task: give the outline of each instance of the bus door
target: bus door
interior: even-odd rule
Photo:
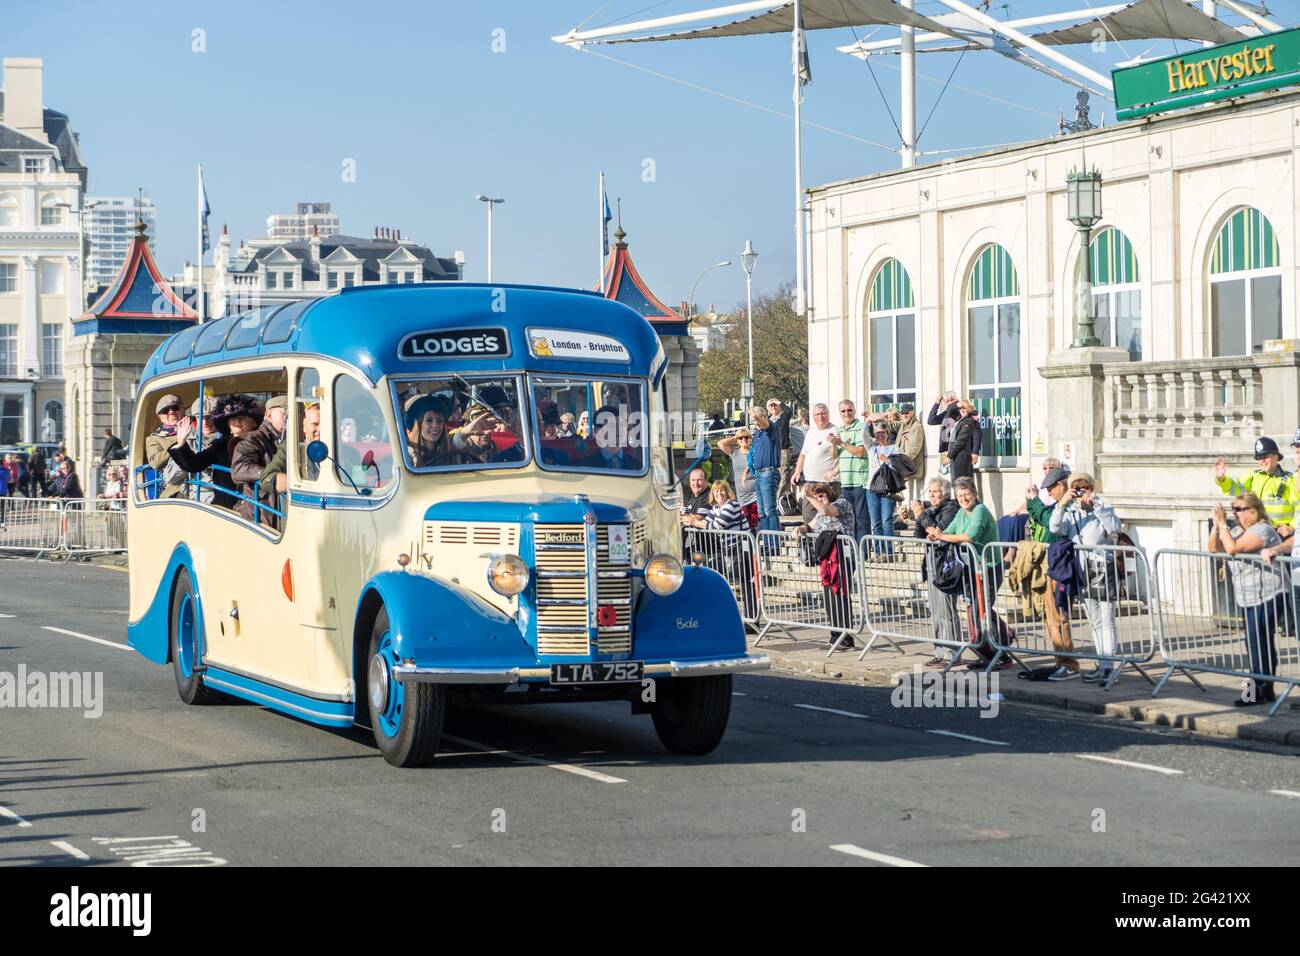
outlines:
[[[284,495],[285,521],[276,579],[278,593],[271,598],[271,605],[277,609],[273,640],[277,675],[294,686],[331,693],[344,693],[342,682],[351,676],[330,665],[339,642],[338,613],[328,541],[329,524],[338,518],[335,511],[321,507],[321,499],[335,490],[326,462],[315,464],[305,455],[308,443],[324,437],[331,410],[317,369],[304,367],[297,372],[286,436],[288,494]]]

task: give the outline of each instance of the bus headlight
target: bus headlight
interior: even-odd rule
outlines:
[[[672,555],[660,553],[650,558],[644,569],[644,578],[647,585],[654,593],[664,596],[674,593],[683,584],[683,569],[681,563]]]
[[[529,568],[520,558],[512,554],[502,554],[492,557],[487,570],[488,583],[493,590],[506,597],[515,597],[528,586],[530,575]]]

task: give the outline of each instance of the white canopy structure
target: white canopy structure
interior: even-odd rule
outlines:
[[[939,23],[891,0],[803,0],[801,10],[803,29],[813,30],[876,25],[908,26],[931,31],[943,30]],[[754,35],[791,32],[794,26],[794,4],[792,0],[774,8],[770,1],[757,4],[741,4],[736,7],[756,7],[765,11],[760,14],[711,26],[689,30],[640,36],[590,40],[586,42],[620,43]]]
[[[873,42],[862,41],[838,49],[860,58],[897,53],[902,55],[900,153],[903,167],[914,165],[916,152],[915,53],[990,50],[1067,83],[1107,95],[1113,90],[1110,78],[1066,55],[1058,47],[1107,40],[1198,40],[1207,46],[1283,29],[1267,18],[1267,9],[1249,0],[1138,0],[1098,7],[1084,0],[1090,8],[1002,22],[961,0],[936,0],[952,12],[931,18],[914,12],[914,0],[762,0],[586,30],[575,28],[551,39],[579,50],[587,45],[733,37],[790,32],[794,81],[794,168],[796,211],[796,310],[805,313],[805,236],[801,164],[801,116],[802,86],[810,81],[803,31],[864,26],[898,26],[900,36]],[[1248,21],[1251,26],[1233,27],[1217,18],[1220,7]],[[1049,26],[1054,29],[1029,34],[1026,29]]]

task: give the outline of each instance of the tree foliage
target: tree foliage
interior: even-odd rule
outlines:
[[[755,297],[753,303],[755,398],[760,404],[775,396],[789,405],[806,403],[808,392],[808,332],[806,320],[797,316],[793,304],[793,284],[787,283],[773,293]],[[698,370],[700,410],[708,414],[722,410],[729,399],[739,399],[742,379],[747,375],[748,359],[746,310],[743,302],[726,319],[735,324],[720,348],[710,349],[701,355]]]

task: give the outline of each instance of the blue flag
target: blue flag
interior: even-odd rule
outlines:
[[[201,251],[206,252],[211,249],[209,229],[208,221],[210,213],[210,208],[201,169],[200,172],[200,188],[202,204],[201,217],[202,234]]]
[[[612,218],[612,214],[608,202],[607,193],[605,193],[602,186],[602,195],[604,203],[603,222],[602,228],[603,234],[603,251],[605,255],[609,255],[609,234],[608,225]]]

